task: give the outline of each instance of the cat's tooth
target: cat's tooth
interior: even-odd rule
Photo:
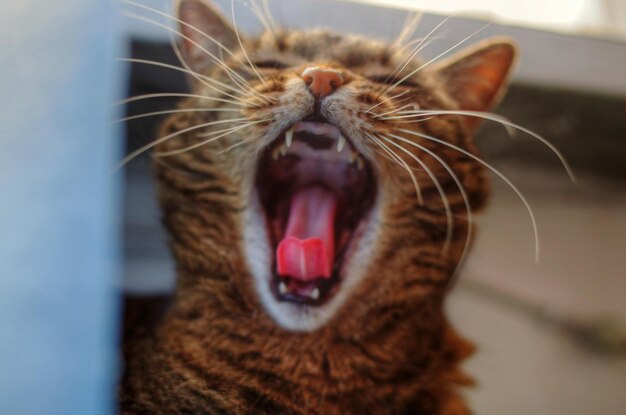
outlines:
[[[281,152],[281,146],[277,147],[272,151],[272,157],[275,161],[276,160],[278,159]]]
[[[344,136],[342,135],[340,135],[337,146],[337,151],[338,153],[342,151],[345,146],[346,142],[346,140]]]
[[[282,296],[283,295],[287,293],[287,287],[285,283],[284,282],[280,282],[279,285],[279,292]]]
[[[357,153],[355,151],[351,150],[349,153],[349,163],[351,163],[355,162],[358,157]]]
[[[293,127],[286,131],[285,136],[286,147],[291,147],[293,139],[294,129],[294,127]]]
[[[320,293],[319,288],[316,288],[311,292],[310,297],[310,298],[314,300],[318,300],[320,295]]]
[[[357,156],[356,161],[357,166],[358,170],[362,170],[364,166],[364,162],[362,158],[359,156]]]
[[[280,148],[280,153],[283,157],[284,156],[287,154],[288,150],[287,146],[285,145],[281,145]]]

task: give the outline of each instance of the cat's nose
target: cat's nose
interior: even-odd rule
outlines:
[[[343,85],[344,79],[342,72],[336,69],[319,67],[315,66],[316,67],[308,67],[302,72],[301,76],[311,93],[318,99],[322,99],[330,94]]]

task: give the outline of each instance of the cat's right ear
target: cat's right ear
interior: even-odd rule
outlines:
[[[205,0],[177,0],[175,7],[177,16],[180,21],[179,29],[182,34],[181,41],[181,50],[184,59],[193,71],[200,72],[215,64],[216,60],[221,58],[224,53],[223,47],[231,49],[238,43],[236,32],[214,5]]]

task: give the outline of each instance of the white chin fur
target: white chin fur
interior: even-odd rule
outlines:
[[[273,251],[270,245],[261,205],[256,191],[245,214],[244,233],[244,248],[247,265],[254,279],[257,292],[265,309],[278,325],[286,330],[306,332],[313,331],[323,326],[335,315],[364,276],[371,262],[374,245],[377,238],[377,229],[374,225],[378,220],[368,220],[356,245],[350,248],[354,254],[344,263],[345,274],[340,284],[339,289],[328,302],[320,306],[309,306],[277,301],[270,287],[272,277]],[[372,216],[379,215],[378,199],[370,212]]]

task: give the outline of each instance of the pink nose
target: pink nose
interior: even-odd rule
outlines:
[[[344,82],[344,78],[341,71],[335,69],[318,67],[308,67],[302,72],[301,76],[311,92],[316,98],[321,99],[329,95],[337,89],[342,86]]]

